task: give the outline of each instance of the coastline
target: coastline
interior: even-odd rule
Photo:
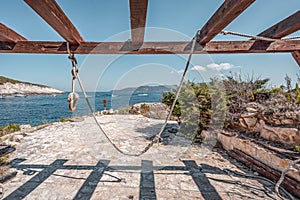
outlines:
[[[0,84],[0,96],[3,97],[18,97],[25,96],[44,95],[48,95],[63,94],[66,92],[59,90],[47,86],[37,85],[38,84],[24,83],[15,83],[5,82],[7,83]]]

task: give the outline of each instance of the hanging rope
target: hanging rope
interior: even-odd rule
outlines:
[[[293,161],[282,171],[280,179],[279,179],[275,185],[275,191],[278,196],[282,199],[284,199],[280,194],[279,192],[279,188],[281,184],[284,180],[285,175],[290,171],[294,171],[295,169],[294,170],[293,166],[300,162],[300,159],[298,159]]]
[[[77,61],[74,56],[74,54],[71,54],[69,46],[69,43],[67,43],[67,50],[69,54],[69,57],[67,57],[71,60],[72,64],[72,92],[68,95],[68,99],[67,100],[69,103],[69,108],[71,112],[75,111],[76,109],[76,104],[79,99],[79,95],[75,92],[75,84],[76,74],[78,74],[78,68]]]
[[[221,34],[226,35],[230,35],[228,34],[232,35],[244,37],[249,38],[256,40],[268,41],[272,42],[280,40],[288,40],[299,39],[300,37],[300,36],[295,36],[282,38],[278,39],[272,38],[261,36],[257,36],[241,33],[229,31],[224,30],[220,32]]]
[[[166,126],[171,116],[183,85],[185,77],[189,67],[191,59],[195,49],[196,41],[198,41],[199,33],[198,31],[195,37],[194,37],[192,41],[192,45],[184,71],[174,100],[171,107],[167,117],[159,132],[158,132],[149,144],[144,147],[144,149],[137,153],[131,153],[125,152],[118,147],[108,136],[98,121],[95,115],[92,107],[84,88],[78,73],[78,67],[76,59],[72,53],[71,52],[69,47],[69,43],[67,41],[67,49],[69,56],[68,58],[71,60],[72,64],[72,73],[73,77],[72,82],[72,93],[75,93],[73,83],[74,80],[77,79],[81,90],[84,96],[86,102],[88,106],[90,112],[95,122],[106,138],[115,149],[120,153],[124,155],[131,156],[140,156],[145,153],[156,143],[158,143],[162,133]]]

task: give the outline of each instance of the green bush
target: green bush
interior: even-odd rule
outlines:
[[[237,77],[229,76],[223,80],[213,79],[208,83],[199,83],[199,84],[188,82],[184,84],[178,100],[172,114],[181,120],[181,130],[186,131],[185,135],[191,137],[196,141],[202,141],[201,134],[202,130],[215,129],[230,128],[237,119],[238,114],[244,112],[245,106],[248,102],[254,101],[257,94],[264,94],[270,92],[266,89],[266,85],[270,79],[261,79],[253,80],[253,77],[247,81],[242,80],[240,76]],[[169,106],[171,106],[175,98],[175,91],[174,91],[163,94],[162,102]],[[196,101],[193,100],[194,97]]]
[[[11,133],[15,132],[20,131],[20,126],[17,124],[10,124],[6,126],[0,126],[0,136],[1,136]]]
[[[202,141],[200,136],[201,130],[207,130],[209,122],[211,115],[211,103],[210,88],[205,84],[197,84],[188,82],[183,85],[181,92],[173,110],[172,115],[177,117],[181,127],[180,130],[186,137],[194,140],[194,142],[198,142]],[[165,93],[163,95],[162,102],[169,106],[171,106],[175,98],[176,90],[171,92]]]
[[[144,103],[142,105],[141,103],[140,110],[141,114],[145,114],[149,112],[150,110],[150,106]]]
[[[295,89],[296,101],[300,101],[300,92],[298,83],[296,83]]]
[[[2,156],[0,159],[0,166],[7,165],[9,162],[9,155],[4,155],[6,156]]]
[[[208,83],[199,83],[199,84],[188,82],[184,84],[178,100],[172,113],[181,122],[180,129],[187,137],[191,137],[195,141],[202,142],[201,133],[203,130],[214,129],[219,129],[223,128],[228,129],[235,129],[237,123],[241,114],[245,112],[247,104],[254,101],[264,105],[272,110],[274,107],[274,103],[271,99],[278,98],[278,103],[277,107],[281,109],[293,109],[293,105],[289,101],[299,104],[300,102],[300,91],[298,83],[295,85],[295,89],[291,89],[290,84],[291,80],[287,78],[288,82],[287,87],[281,86],[278,88],[268,88],[267,85],[270,79],[261,79],[259,78],[256,80],[252,77],[245,80],[240,76],[228,76],[221,80],[219,79],[213,79]],[[171,106],[175,98],[176,91],[171,91],[173,92],[163,93],[162,102],[169,106]],[[300,151],[299,146],[294,149]],[[196,101],[193,100],[195,97]]]
[[[299,145],[295,145],[297,146],[294,146],[294,151],[296,152],[300,152],[300,146]]]
[[[173,102],[174,102],[175,96],[175,91],[170,92],[164,93],[163,94],[162,99],[162,103],[163,103],[169,106],[170,107],[171,107]],[[181,111],[180,106],[178,101],[177,101],[173,110],[172,115],[177,117],[178,119],[181,115]]]
[[[61,118],[59,121],[63,123],[66,122],[71,122],[71,118]]]

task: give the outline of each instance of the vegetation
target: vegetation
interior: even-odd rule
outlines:
[[[4,135],[18,131],[20,131],[20,126],[17,124],[10,124],[6,126],[0,126],[0,137]]]
[[[300,152],[300,146],[299,145],[295,145],[294,148],[295,153],[296,152]]]
[[[33,86],[44,87],[42,88],[47,87],[48,87],[48,86],[37,84],[26,82],[24,82],[12,79],[6,77],[0,76],[0,85],[8,82],[13,84],[20,83],[28,84]]]
[[[2,156],[0,159],[0,166],[7,165],[9,162],[9,155],[4,155],[6,156]]]
[[[63,123],[66,122],[71,122],[72,121],[71,118],[61,118],[59,121]]]
[[[140,110],[141,114],[145,114],[149,112],[150,110],[150,109],[149,105],[148,105],[144,103],[142,105],[141,103]]]
[[[13,79],[10,79],[2,76],[0,76],[0,84],[5,84],[3,83],[9,82],[14,84],[15,83],[19,83],[21,82]]]
[[[180,95],[172,114],[176,117],[181,124],[181,131],[187,136],[192,138],[197,142],[201,142],[202,140],[201,134],[203,130],[228,129],[233,129],[240,116],[246,109],[247,104],[250,102],[256,102],[263,103],[272,97],[280,98],[284,105],[284,106],[293,108],[289,105],[300,104],[300,92],[298,82],[293,90],[292,85],[292,80],[286,75],[286,86],[281,86],[278,88],[269,88],[268,85],[269,79],[265,79],[249,77],[244,80],[241,75],[237,76],[230,75],[221,80],[219,79],[213,79],[208,83],[199,83],[199,84],[188,82],[184,84]],[[176,90],[163,94],[162,102],[169,106],[171,106],[175,98]],[[275,105],[270,103],[270,107]]]

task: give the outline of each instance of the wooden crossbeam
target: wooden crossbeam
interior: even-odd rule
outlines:
[[[300,68],[300,51],[293,51],[292,54],[293,57],[299,66]]]
[[[138,51],[126,42],[81,42],[80,45],[71,45],[71,50],[76,54],[186,54],[190,53],[190,42],[186,41],[182,42],[144,42]],[[250,40],[248,41],[212,41],[208,43],[203,47],[199,45],[196,46],[195,54],[202,54],[206,53],[210,54],[233,53],[256,53],[279,52],[287,52],[300,51],[300,40],[280,40],[273,42],[269,42]],[[66,42],[52,42],[30,41],[19,41],[12,46],[10,43],[0,42],[0,53],[38,53],[49,54],[66,54]]]
[[[148,0],[130,0],[130,17],[131,29],[131,33],[132,45],[137,46],[141,46],[144,40],[145,26],[146,22],[147,8],[148,4]]]
[[[259,36],[263,36],[266,37],[279,39],[281,38],[297,31],[300,29],[300,11],[297,11],[297,12],[288,17],[274,25],[266,30],[259,34]],[[299,51],[295,51],[291,53],[293,57],[300,67],[300,55]]]
[[[16,43],[14,42],[21,41],[26,41],[27,39],[14,31],[6,26],[4,24],[0,23],[0,41],[7,42]]]
[[[199,36],[200,41],[198,42],[201,44],[205,44],[209,42],[211,40],[219,33],[230,23],[238,16],[256,0],[226,0],[213,15],[203,27],[200,31]]]
[[[24,0],[27,4],[47,22],[53,29],[67,41],[74,44],[79,44],[80,42],[84,42],[84,40],[80,34],[72,23],[60,7],[56,2],[55,0]]]
[[[297,11],[297,12],[281,21],[271,27],[259,34],[259,36],[269,37],[270,38],[274,38],[278,39],[288,35],[297,31],[300,29],[300,11]]]

